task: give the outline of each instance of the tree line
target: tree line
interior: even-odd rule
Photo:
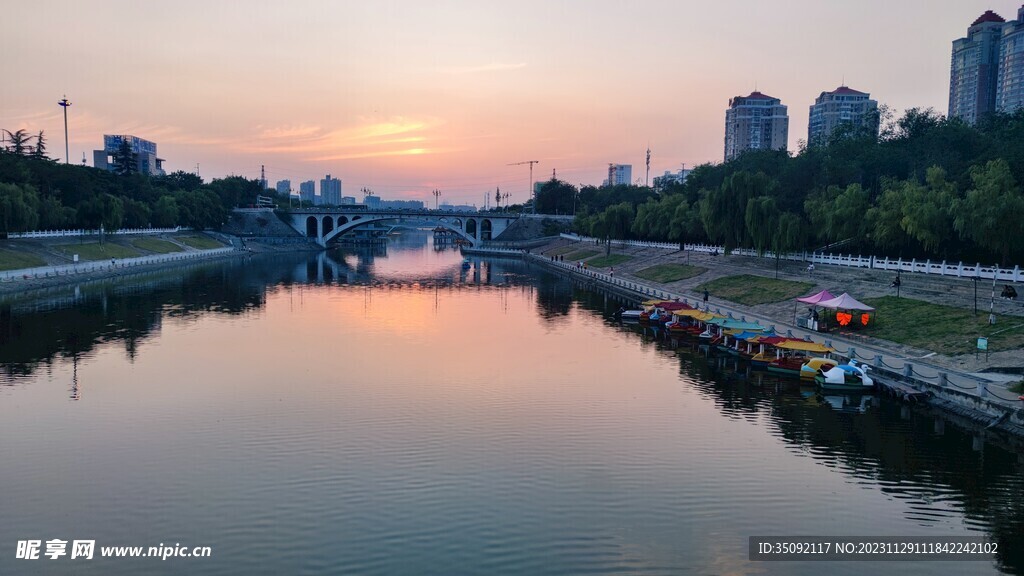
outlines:
[[[135,158],[129,146],[114,153],[114,171],[58,163],[46,157],[44,133],[32,137],[23,130],[12,132],[4,130],[6,145],[0,148],[0,234],[38,230],[79,228],[115,230],[125,228],[165,227],[184,226],[199,229],[217,229],[225,222],[229,208],[253,204],[262,190],[259,181],[235,176],[205,182],[197,175],[180,171],[163,176],[148,176],[137,173]]]
[[[640,186],[576,187],[556,179],[543,184],[538,194],[538,210],[545,213],[574,213],[577,232],[603,238],[716,243],[728,250],[741,247],[780,252],[820,250],[920,258],[1008,263],[1024,261],[1024,111],[990,116],[976,126],[926,110],[911,109],[898,119],[888,118],[878,135],[844,126],[820,143],[802,146],[794,155],[783,151],[750,151],[727,163],[698,165],[683,184],[673,184],[658,190]]]

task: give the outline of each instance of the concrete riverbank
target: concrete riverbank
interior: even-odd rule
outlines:
[[[58,259],[50,265],[4,271],[0,272],[0,294],[9,294],[73,284],[125,277],[171,269],[195,263],[242,256],[255,253],[309,251],[322,249],[301,238],[296,241],[281,242],[274,238],[240,238],[224,234],[216,234],[218,248],[196,249],[182,245],[183,251],[161,254],[157,253],[134,257],[64,263]],[[13,246],[3,246],[7,251],[30,253],[54,261],[52,247],[44,243],[20,241]],[[126,239],[119,238],[122,244]],[[164,236],[161,240],[170,240]]]
[[[900,353],[898,345],[887,346],[885,342],[855,340],[807,331],[792,324],[749,308],[718,300],[710,300],[706,306],[712,311],[772,327],[779,333],[812,340],[832,346],[842,358],[855,359],[871,366],[873,375],[888,391],[905,398],[927,396],[927,403],[936,409],[1019,438],[1024,436],[1024,404],[1007,388],[1005,379],[993,379],[929,362],[925,359]],[[698,307],[705,307],[701,297],[694,293],[671,290],[632,278],[579,267],[575,262],[563,262],[541,254],[527,253],[522,256],[529,261],[567,275],[588,288],[612,294],[628,302],[635,303],[651,298],[678,299]]]

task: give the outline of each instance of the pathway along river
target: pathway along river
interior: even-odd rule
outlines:
[[[609,320],[614,304],[521,261],[477,260],[465,271],[457,251],[436,249],[425,234],[412,232],[384,247],[218,262],[122,282],[51,290],[35,300],[6,300],[0,310],[0,574],[821,574],[1024,574],[1024,487],[1021,457],[974,434],[884,399],[820,399],[807,389],[716,368],[717,361],[690,349],[675,350]],[[750,562],[747,548],[750,535],[985,535],[1000,544],[997,560],[962,562]],[[96,559],[62,559],[16,560],[16,543],[31,540],[96,540]],[[98,558],[100,546],[211,546],[210,558]]]

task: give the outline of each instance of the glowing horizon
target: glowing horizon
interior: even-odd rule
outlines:
[[[198,172],[205,179],[235,174],[257,179],[263,163],[270,184],[288,178],[293,186],[331,174],[343,180],[343,194],[353,196],[365,185],[383,198],[433,201],[430,190],[442,189],[442,202],[480,204],[498,185],[518,203],[528,196],[528,167],[507,164],[535,159],[534,180],[547,180],[555,169],[560,178],[574,184],[600,184],[610,163],[632,164],[634,178],[644,178],[644,151],[652,148],[651,176],[722,159],[724,114],[729,98],[758,90],[781,99],[790,114],[790,151],[806,136],[807,108],[819,93],[844,84],[866,92],[898,113],[911,107],[947,108],[950,46],[979,14],[990,8],[1008,19],[1015,17],[1019,2],[909,2],[897,4],[868,0],[851,13],[845,6],[798,0],[782,5],[729,0],[710,6],[665,2],[627,4],[573,0],[495,6],[453,1],[422,5],[410,2],[308,2],[290,8],[281,2],[201,3],[190,0],[172,5],[28,3],[6,6],[14,25],[1,38],[0,128],[46,132],[50,157],[64,157],[63,115],[57,101],[67,94],[71,163],[92,165],[92,150],[102,147],[102,134],[132,134],[156,142],[167,171]]]

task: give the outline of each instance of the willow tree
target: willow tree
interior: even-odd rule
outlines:
[[[776,218],[775,232],[772,238],[771,246],[775,259],[775,277],[778,278],[779,264],[782,255],[801,249],[805,246],[807,235],[807,228],[800,216],[791,212],[783,212]]]
[[[778,220],[780,213],[775,199],[768,195],[749,199],[746,206],[745,223],[748,234],[758,255],[763,256],[765,251],[769,249],[773,239],[777,232]]]
[[[761,172],[754,174],[744,171],[740,171],[727,178],[717,190],[703,191],[700,203],[700,220],[710,240],[722,243],[726,252],[746,243],[747,238],[745,220],[747,203],[749,199],[770,194],[776,186],[776,182]]]
[[[973,186],[963,199],[959,199],[953,203],[954,227],[962,237],[971,239],[980,246],[999,254],[1003,264],[1008,264],[1011,253],[1024,248],[1024,194],[1016,184],[1006,161],[998,158],[981,166],[974,166],[970,172]]]
[[[940,247],[952,239],[953,219],[950,209],[957,198],[956,184],[946,180],[946,171],[936,165],[927,170],[925,186],[912,182],[903,183],[902,202],[903,216],[901,220],[901,227],[908,236],[919,242],[926,251],[937,254]]]

